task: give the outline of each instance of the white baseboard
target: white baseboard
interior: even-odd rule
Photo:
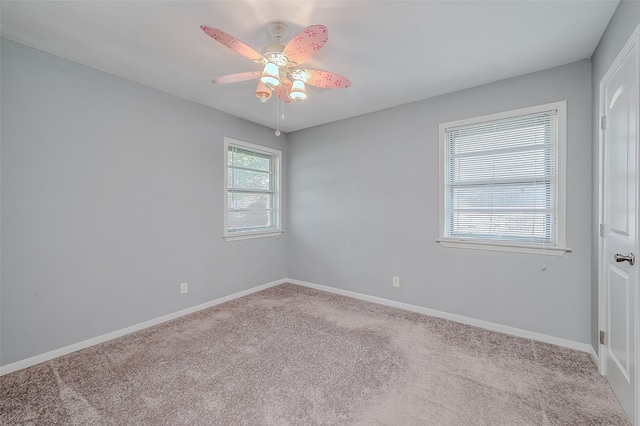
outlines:
[[[277,280],[226,296],[201,304],[197,305],[172,313],[147,321],[102,335],[64,347],[38,355],[0,367],[0,376],[38,364],[83,349],[144,329],[196,312],[241,297],[287,282],[286,280]]]
[[[601,372],[600,369],[601,371],[600,359],[598,354],[595,350],[591,345],[589,345],[590,349],[589,353],[593,361],[599,372]]]
[[[293,279],[286,279],[285,282],[312,288],[379,304],[436,317],[450,320],[469,325],[514,336],[526,338],[580,351],[589,353],[593,359],[597,359],[597,356],[591,345],[557,337],[481,320],[435,310],[405,303],[340,289]]]
[[[552,344],[589,353],[596,364],[599,365],[598,356],[591,345],[489,322],[395,301],[294,279],[282,279],[274,281],[169,314],[125,328],[22,360],[0,367],[0,376],[38,364],[83,349],[141,330],[211,307],[229,301],[284,283],[290,283],[366,301],[445,319],[490,330]]]

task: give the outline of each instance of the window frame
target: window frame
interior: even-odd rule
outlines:
[[[566,144],[567,123],[566,100],[535,106],[442,123],[439,126],[439,237],[436,241],[444,247],[537,254],[546,254],[554,256],[561,256],[572,250],[566,246]],[[449,237],[445,236],[446,214],[447,181],[446,177],[448,156],[447,129],[457,127],[479,124],[544,112],[556,109],[557,121],[555,155],[555,215],[554,238],[555,244],[534,244],[522,242],[474,238],[470,237],[465,238]]]
[[[278,236],[284,232],[282,229],[281,190],[281,175],[282,153],[280,150],[270,148],[226,137],[224,139],[224,153],[223,157],[224,163],[223,196],[224,200],[223,229],[223,238],[227,241],[231,241]],[[229,149],[234,147],[243,150],[253,152],[271,157],[271,169],[270,173],[272,177],[273,189],[268,192],[273,194],[273,204],[272,209],[274,213],[273,221],[277,222],[269,228],[264,230],[258,230],[254,229],[230,231],[228,225],[229,203],[229,181],[228,177],[229,173]]]

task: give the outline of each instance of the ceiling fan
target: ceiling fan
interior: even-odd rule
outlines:
[[[301,31],[285,45],[283,41],[288,36],[289,30],[285,24],[280,22],[273,22],[267,26],[267,32],[273,42],[263,48],[261,53],[232,36],[219,29],[204,25],[200,28],[213,39],[250,60],[260,65],[262,69],[213,78],[212,83],[232,83],[259,78],[255,94],[262,103],[271,98],[273,90],[281,101],[288,103],[294,100],[303,100],[307,98],[306,85],[330,89],[348,88],[352,83],[345,77],[331,72],[309,69],[297,68],[311,58],[323,47],[328,40],[328,29],[323,25],[314,25],[307,27]]]

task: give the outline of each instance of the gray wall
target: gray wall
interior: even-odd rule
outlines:
[[[276,138],[271,130],[3,39],[1,55],[1,183],[0,364],[5,365],[286,276],[596,345],[597,321],[597,237],[591,231],[597,223],[597,163],[597,134],[592,139],[598,83],[640,19],[640,2],[622,1],[591,61],[588,60],[290,134],[288,152],[285,137]],[[438,235],[438,123],[564,99],[568,100],[568,245],[574,249],[562,258],[444,248],[434,242]],[[226,136],[283,149],[291,199],[285,189],[285,237],[225,243],[222,239],[222,138]],[[190,293],[180,296],[177,284],[188,280]],[[391,275],[401,276],[401,289],[391,288]]]
[[[598,173],[600,160],[599,155],[599,107],[600,103],[599,88],[600,82],[619,53],[629,39],[635,29],[640,23],[640,1],[622,0],[618,7],[599,43],[592,57],[593,107],[593,150],[594,154],[592,187],[593,191],[593,229],[598,228],[599,196],[599,178]],[[597,352],[598,348],[598,235],[594,233],[592,243],[592,284],[591,288],[592,298],[591,339],[592,345]]]
[[[277,138],[271,130],[143,86],[2,39],[1,64],[2,103],[1,118],[1,345],[0,360],[3,365],[59,348],[281,278],[286,277],[286,237],[227,242],[222,239],[223,209],[223,136],[282,149],[286,161],[286,138]],[[189,293],[180,296],[178,283],[189,282]]]
[[[584,343],[591,343],[591,123],[591,66],[588,59],[560,67],[289,134],[289,277],[314,283],[399,301]],[[568,165],[567,176],[568,244],[574,251],[561,257],[444,248],[435,242],[438,237],[439,123],[556,101],[568,100]],[[392,275],[401,277],[401,288],[392,288]]]

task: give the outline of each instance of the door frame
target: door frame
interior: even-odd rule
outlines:
[[[639,25],[619,53],[602,79],[599,84],[598,111],[598,129],[599,133],[598,156],[599,182],[598,195],[598,224],[604,224],[604,133],[600,121],[605,114],[604,87],[621,65],[623,60],[631,50],[636,49],[636,70],[640,70],[640,25]],[[635,393],[636,397],[635,410],[635,426],[640,426],[640,383],[640,271],[637,272],[635,282],[635,347]],[[605,280],[604,239],[598,231],[598,330],[606,330],[607,312],[605,286]],[[636,230],[640,229],[640,208],[640,181],[636,186]],[[640,171],[640,112],[637,118],[638,128],[636,132],[636,147],[637,163]],[[598,340],[598,368],[600,373],[604,374],[604,358],[602,354],[603,346]],[[638,107],[640,111],[640,78],[636,72],[636,84]],[[640,234],[637,238],[633,253],[640,254]]]

